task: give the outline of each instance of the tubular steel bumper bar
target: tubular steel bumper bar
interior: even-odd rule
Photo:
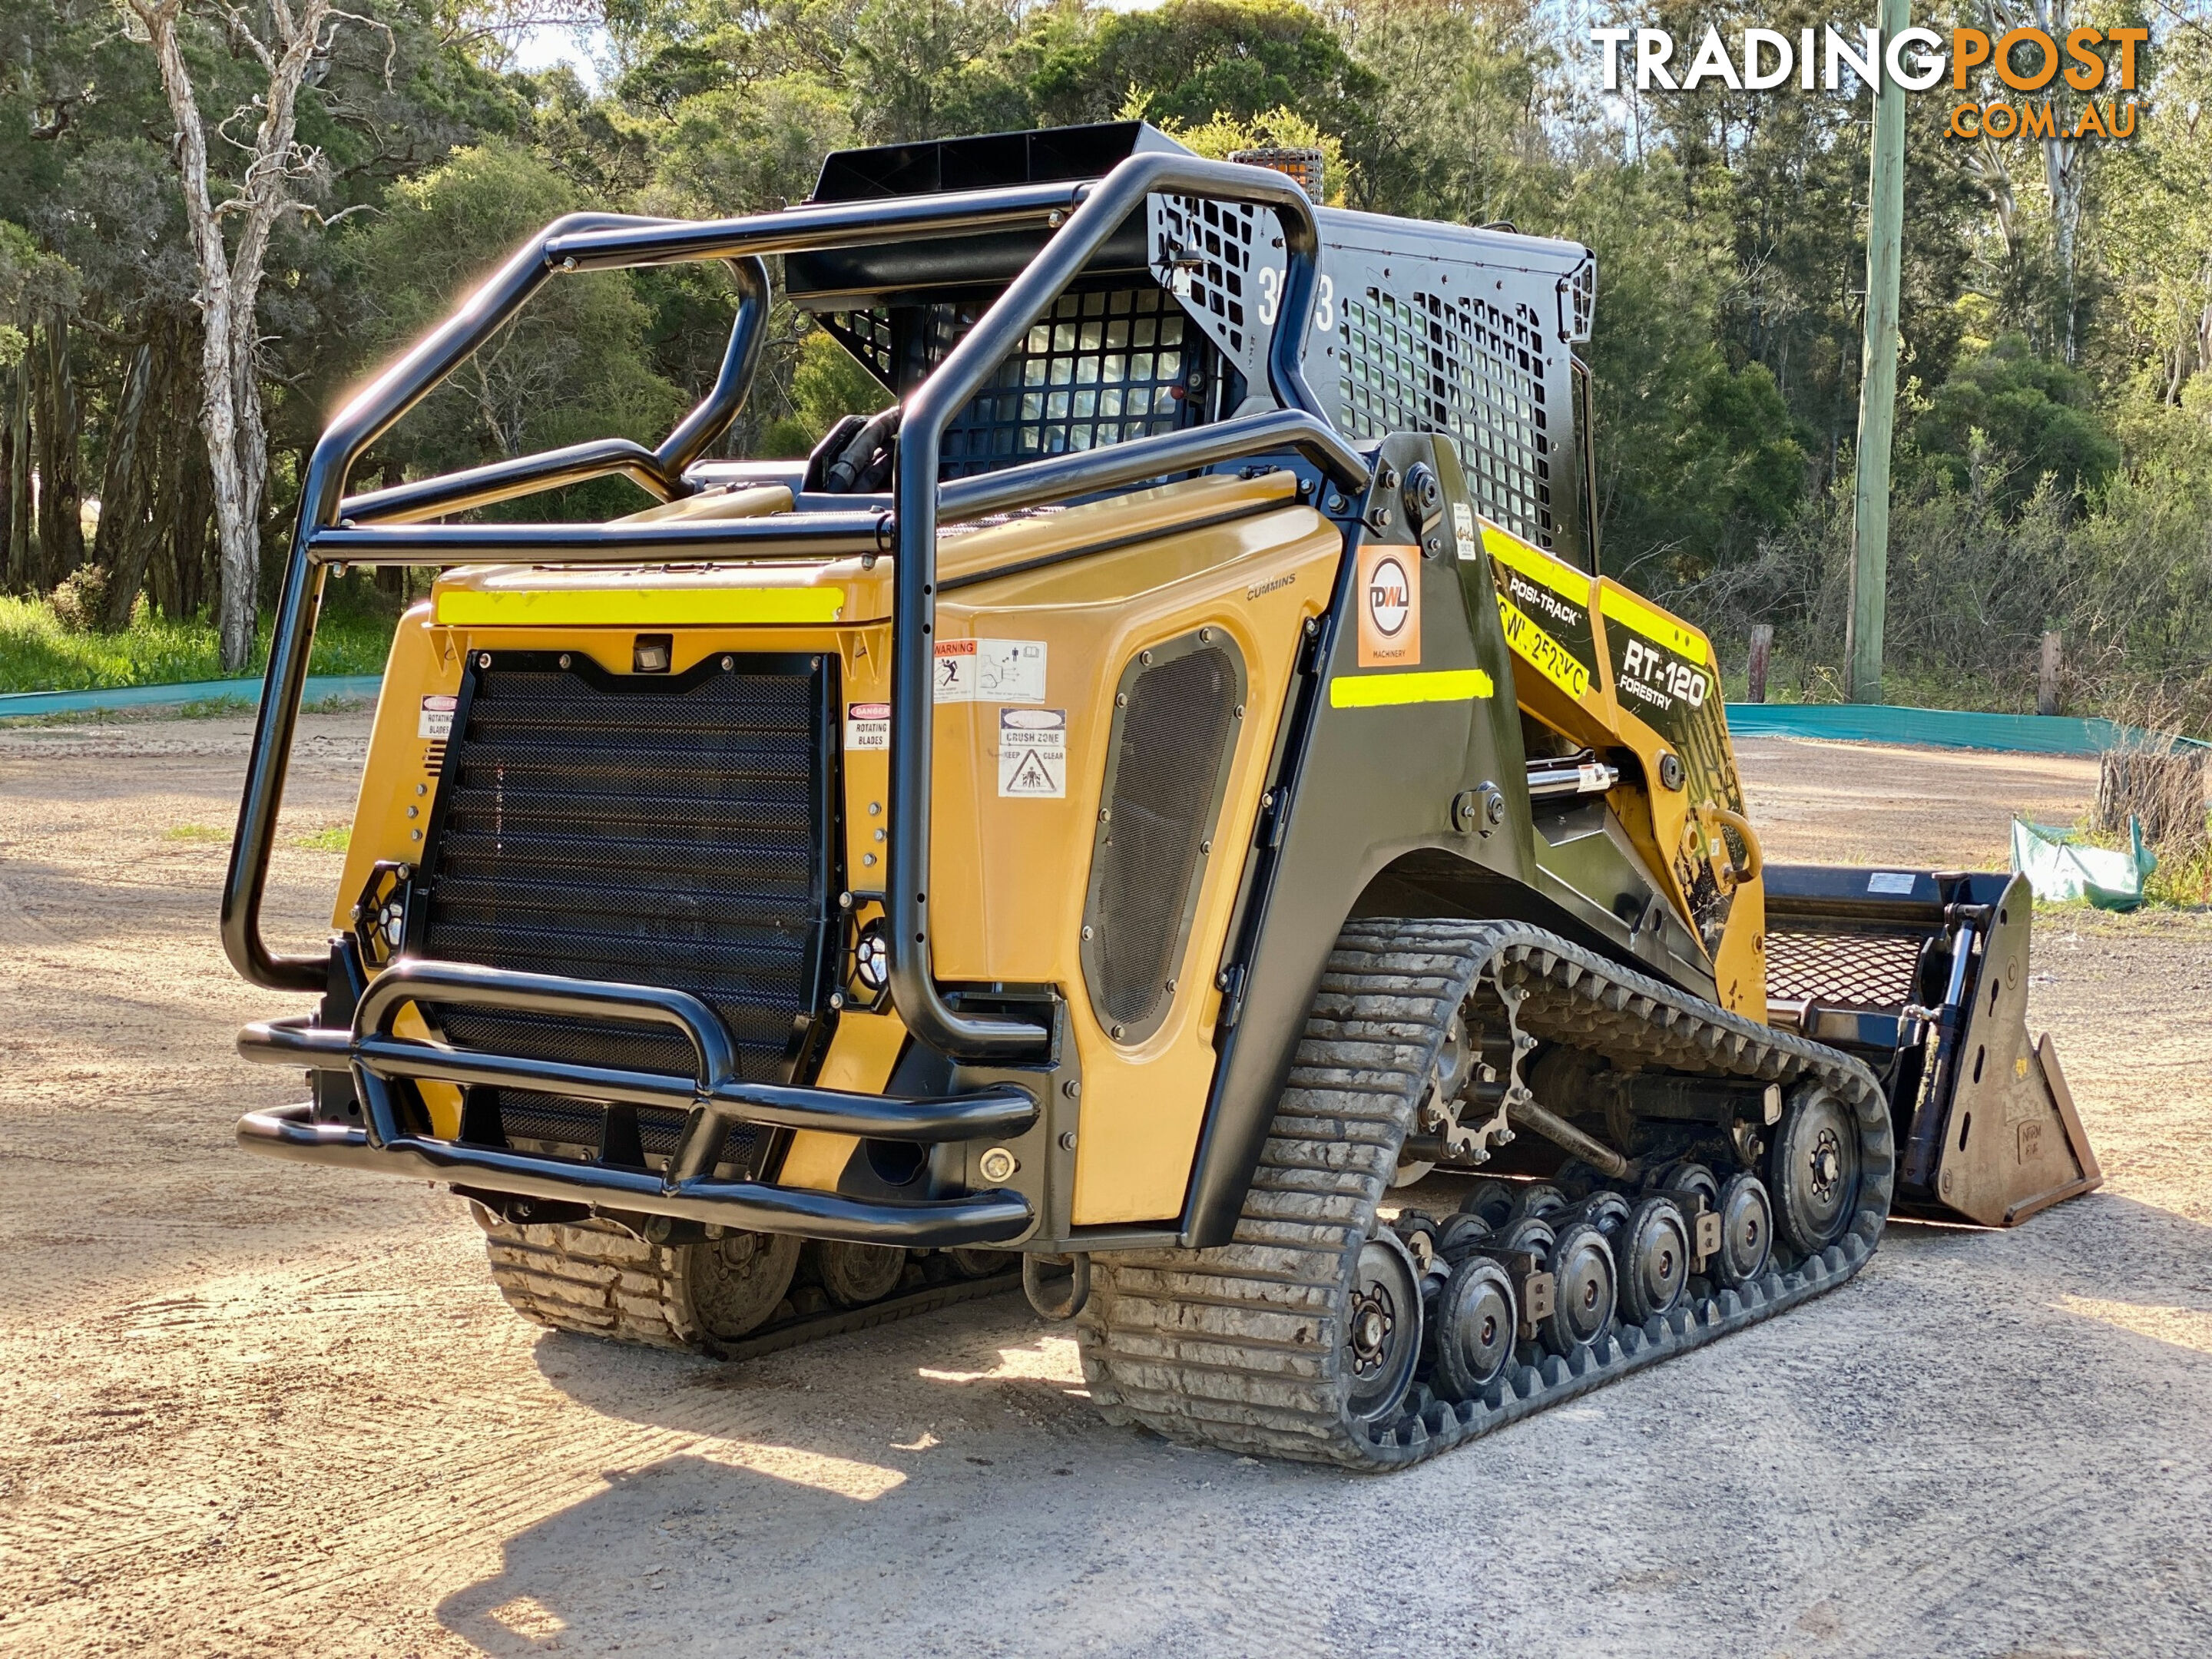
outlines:
[[[1100,180],[802,207],[701,226],[601,215],[570,215],[522,248],[454,316],[405,356],[341,413],[317,445],[307,470],[222,904],[222,939],[231,963],[248,981],[279,990],[320,991],[325,958],[274,954],[262,936],[259,912],[325,567],[335,562],[460,564],[494,556],[550,563],[608,563],[664,553],[696,557],[704,544],[807,558],[887,549],[896,552],[890,859],[887,884],[890,988],[907,1028],[925,1042],[960,1058],[1008,1058],[1041,1049],[1048,1034],[1030,1022],[963,1015],[948,1005],[930,969],[926,890],[930,860],[931,695],[938,526],[941,520],[1041,503],[1250,455],[1298,450],[1352,491],[1365,489],[1369,465],[1329,427],[1304,376],[1301,360],[1316,293],[1319,234],[1310,199],[1292,179],[1267,169],[1150,151],[1127,158]],[[898,441],[893,515],[814,514],[704,526],[422,526],[400,524],[603,471],[626,471],[682,494],[681,471],[734,419],[756,359],[766,309],[762,255],[1033,225],[1056,228],[1050,240],[908,402]],[[988,477],[939,486],[944,430],[1031,326],[1149,195],[1164,191],[1272,207],[1284,228],[1286,270],[1267,373],[1282,410],[1011,469]],[[586,446],[345,500],[345,478],[360,455],[497,330],[554,270],[607,269],[715,258],[736,261],[742,298],[722,375],[713,392],[656,452],[620,443]]]
[[[247,1115],[238,1126],[242,1146],[271,1155],[428,1176],[520,1196],[563,1200],[765,1231],[803,1231],[821,1237],[933,1247],[1009,1242],[1028,1231],[1033,1213],[1026,1200],[1007,1190],[920,1203],[862,1200],[759,1182],[717,1180],[712,1172],[727,1127],[739,1122],[927,1143],[1017,1136],[1036,1123],[1039,1105],[1028,1091],[1005,1083],[963,1096],[909,1100],[738,1079],[734,1048],[714,1011],[687,992],[404,959],[380,975],[362,999],[351,1031],[315,1027],[301,1019],[252,1024],[240,1034],[239,1050],[249,1060],[351,1072],[364,1107],[366,1127],[313,1123],[307,1106]],[[568,1097],[687,1111],[689,1116],[665,1175],[629,1166],[587,1164],[415,1134],[404,1127],[392,1084],[398,1078],[510,1086]],[[665,1025],[688,1037],[696,1062],[692,1078],[459,1049],[393,1035],[388,1028],[403,1005],[416,1000]]]

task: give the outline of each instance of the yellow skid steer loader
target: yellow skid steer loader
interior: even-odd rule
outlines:
[[[1284,171],[1200,159],[1138,123],[851,150],[829,158],[812,199],[786,211],[702,224],[579,214],[551,225],[335,420],[308,466],[223,909],[229,957],[255,983],[321,997],[316,1013],[248,1028],[247,1058],[307,1069],[312,1097],[240,1124],[254,1152],[443,1182],[472,1202],[507,1299],[546,1326],[733,1358],[1012,1285],[1076,1328],[1091,1396],[1107,1415],[1210,1445],[1374,1468],[1402,1465],[1817,1296],[1860,1269],[1894,1210],[2005,1225],[2099,1179],[2049,1045],[2027,1039],[2028,895],[2002,875],[1766,866],[1737,781],[1712,648],[1700,632],[1597,572],[1584,375],[1596,271],[1577,244],[1322,209]],[[716,386],[657,449],[611,439],[349,495],[361,456],[544,285],[570,274],[699,259],[727,266],[736,320]],[[323,579],[340,566],[441,567],[392,650],[327,951],[272,954],[259,910]],[[741,408],[765,336],[775,258],[784,294],[883,383],[890,407],[845,418],[804,461],[709,459]],[[655,503],[608,523],[514,522],[476,509],[615,473]]]

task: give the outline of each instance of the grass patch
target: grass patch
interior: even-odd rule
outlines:
[[[294,846],[309,850],[338,854],[343,854],[349,849],[350,826],[340,824],[330,826],[293,839]]]
[[[164,832],[164,840],[186,842],[227,842],[230,839],[231,830],[194,823],[174,824]]]
[[[58,620],[48,601],[0,596],[0,692],[94,690],[206,681],[228,678],[219,665],[216,630],[210,622],[174,620],[154,616],[143,608],[129,629],[112,635],[71,630]],[[325,614],[318,628],[308,672],[318,676],[380,674],[389,652],[397,619],[371,613]],[[252,671],[258,675],[266,661],[271,620],[262,619]]]

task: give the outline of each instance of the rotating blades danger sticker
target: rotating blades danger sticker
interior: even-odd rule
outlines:
[[[998,793],[1002,798],[1065,799],[1067,769],[1066,711],[1061,709],[1003,708],[1000,712]]]

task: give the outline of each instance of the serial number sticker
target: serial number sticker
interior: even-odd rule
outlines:
[[[1914,876],[1908,872],[1875,872],[1869,875],[1868,893],[1902,896],[1910,895],[1914,889]]]
[[[445,739],[449,738],[459,699],[453,695],[433,695],[422,697],[418,722],[418,737],[427,739]]]
[[[1591,688],[1589,669],[1546,630],[1533,621],[1502,592],[1498,597],[1503,631],[1510,647],[1571,696],[1580,699],[1588,696]]]
[[[845,728],[845,748],[848,752],[864,750],[887,751],[890,745],[890,705],[882,702],[848,704]]]
[[[1018,708],[1000,710],[998,794],[1003,798],[1065,799],[1067,769],[1066,710]]]

